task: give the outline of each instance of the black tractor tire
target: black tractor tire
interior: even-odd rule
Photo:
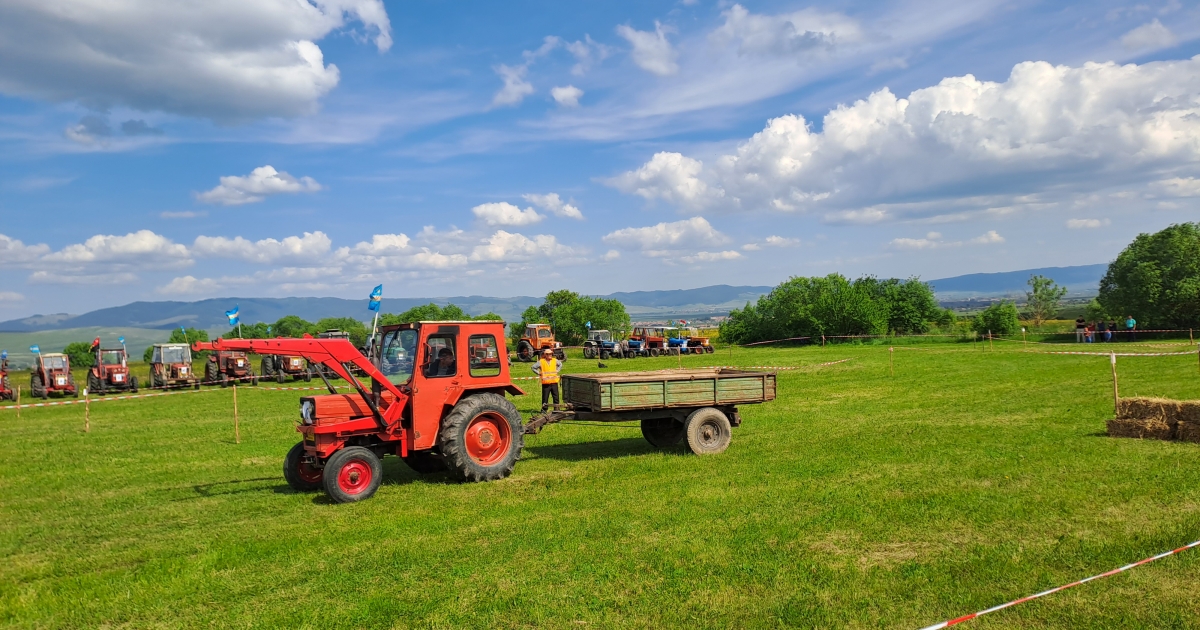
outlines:
[[[451,474],[460,480],[474,482],[498,480],[508,476],[522,454],[524,430],[520,414],[513,403],[502,395],[493,393],[483,393],[462,398],[442,421],[438,437],[439,449]]]
[[[302,458],[305,454],[303,442],[299,442],[291,448],[285,457],[283,468],[284,477],[290,487],[299,492],[310,492],[318,490],[322,487],[323,477],[323,470],[302,462]]]
[[[71,396],[76,398],[80,395],[80,391],[76,384],[73,374],[68,373],[67,378],[68,385],[71,392]]]
[[[599,359],[602,360],[607,360],[611,358],[611,354],[608,350],[602,349],[600,350]]]
[[[705,353],[711,354],[715,351],[713,347],[711,346],[706,346],[704,347]]]
[[[596,351],[594,347],[589,345],[585,345],[583,349],[583,357],[586,359],[593,359],[597,358]]]
[[[698,455],[707,455],[718,454],[727,449],[731,439],[731,427],[728,417],[718,409],[707,407],[694,411],[689,415],[685,424],[687,443],[692,452]]]
[[[135,376],[130,376],[129,386],[131,393],[137,393],[139,388],[139,379]]]
[[[277,375],[273,365],[273,358],[270,354],[262,358],[260,364],[260,372],[262,377],[267,378],[275,377]]]
[[[421,474],[431,474],[446,471],[447,467],[445,462],[442,457],[430,451],[411,451],[408,456],[402,459],[414,472]]]
[[[641,430],[644,437],[651,445],[657,448],[667,448],[677,445],[683,440],[685,433],[685,425],[671,418],[661,419],[641,420]]]
[[[227,388],[230,384],[230,380],[228,375],[224,373],[220,373],[220,384],[222,388]]]
[[[90,395],[95,395],[102,393],[102,381],[93,371],[89,370],[87,374],[87,389]]]
[[[370,449],[359,446],[349,446],[337,451],[326,461],[323,471],[323,484],[328,497],[336,503],[346,503],[359,501],[370,498],[377,490],[382,480],[382,464],[379,457]]]
[[[313,376],[311,367],[306,367],[302,377],[305,382],[311,382]]]
[[[651,348],[649,351],[650,356],[653,357],[658,357],[660,353],[658,349],[656,348]]]
[[[33,373],[31,376],[31,383],[30,387],[31,395],[36,398],[40,398],[44,399],[48,398],[47,392],[42,380],[40,373]]]
[[[206,362],[205,367],[204,382],[207,384],[213,384],[217,381],[216,366],[214,362]]]
[[[255,375],[252,372],[249,377],[251,382],[251,385],[257,387],[259,383],[259,378]]]
[[[286,379],[285,373],[281,370],[274,374],[275,379],[278,384],[284,384]]]
[[[561,348],[553,350],[553,354],[559,361],[566,361],[566,354],[565,349]]]
[[[520,361],[527,362],[533,362],[535,355],[534,349],[530,343],[523,340],[519,342],[517,350],[517,356]]]
[[[196,381],[193,385],[193,389],[196,390],[200,390],[201,386],[200,382]],[[186,387],[186,386],[187,385],[183,386]]]

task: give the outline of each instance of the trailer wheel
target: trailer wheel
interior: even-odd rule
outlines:
[[[336,503],[345,503],[358,501],[369,498],[376,492],[382,480],[382,465],[378,456],[372,450],[358,446],[351,446],[339,450],[328,459],[323,470],[323,482],[327,494]]]
[[[523,449],[523,428],[520,414],[513,403],[500,394],[484,393],[463,398],[442,421],[438,439],[440,450],[451,473],[463,481],[490,481],[507,477],[511,472]]]
[[[665,448],[677,445],[682,441],[685,433],[685,425],[671,418],[662,418],[658,419],[641,420],[641,430],[644,437],[652,446],[659,448]]]
[[[731,426],[727,417],[720,411],[710,407],[693,411],[688,417],[686,423],[686,435],[689,448],[697,455],[705,455],[722,453],[728,447],[731,437]]]
[[[422,474],[429,474],[446,471],[447,467],[444,460],[437,455],[429,451],[411,451],[407,457],[402,458],[405,463],[415,472]]]
[[[303,442],[299,442],[290,449],[285,458],[283,465],[284,478],[292,489],[301,492],[311,492],[321,488],[323,479],[323,470],[301,460],[305,454]]]

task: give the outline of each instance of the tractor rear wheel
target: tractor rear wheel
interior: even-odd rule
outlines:
[[[553,355],[559,360],[564,362],[566,359],[566,353],[564,348],[558,348],[553,351]]]
[[[138,380],[136,376],[131,376],[129,383],[130,389],[132,393],[137,393],[139,384]]]
[[[31,375],[31,394],[36,398],[40,398],[44,399],[48,398],[48,395],[40,374],[36,373]]]
[[[442,422],[438,437],[439,449],[450,472],[463,481],[490,481],[507,477],[511,472],[523,449],[523,428],[520,414],[513,403],[500,394],[484,393],[470,396],[460,400]]]
[[[422,474],[429,474],[446,471],[447,467],[444,460],[439,456],[429,451],[410,451],[409,455],[402,460],[415,472]]]
[[[274,370],[272,357],[269,355],[263,357],[260,363],[260,372],[262,376],[268,378],[276,376],[276,371]]]
[[[531,362],[534,358],[534,350],[531,344],[523,340],[519,342],[517,352],[518,359],[524,362]]]
[[[369,498],[375,493],[382,481],[382,464],[378,456],[370,449],[359,446],[350,446],[337,451],[326,461],[323,471],[323,481],[327,495],[336,503],[345,503],[358,501]]]
[[[98,376],[93,371],[89,370],[87,377],[88,390],[89,394],[97,394],[102,393],[102,383]]]
[[[216,383],[216,365],[212,362],[206,362],[205,367],[204,383],[208,384]]]
[[[607,360],[611,358],[611,353],[607,350],[601,348],[599,355],[599,359],[603,360]]]
[[[583,349],[583,355],[585,359],[592,359],[596,358],[596,351],[594,347],[590,345],[585,345]]]
[[[698,455],[718,454],[727,449],[731,439],[731,425],[726,415],[717,409],[707,407],[694,411],[689,415],[685,424],[686,428],[687,443],[692,452]]]
[[[299,442],[290,449],[285,458],[283,466],[284,478],[292,489],[301,492],[311,492],[321,488],[323,479],[323,470],[303,461],[305,451],[303,442]]]
[[[715,349],[711,346],[705,346],[705,349],[704,347],[706,353],[710,354],[714,353]]]
[[[641,420],[641,430],[644,437],[651,445],[661,449],[677,445],[682,441],[685,433],[685,425],[671,418],[659,419]]]

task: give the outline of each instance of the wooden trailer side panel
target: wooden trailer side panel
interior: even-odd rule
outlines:
[[[624,375],[608,378],[604,375],[564,375],[562,388],[564,402],[589,408],[593,411],[616,411],[655,408],[684,408],[761,402],[775,399],[775,375],[771,373],[751,373],[721,374],[714,372],[709,374],[693,375],[681,379],[679,375],[646,373],[641,379]]]

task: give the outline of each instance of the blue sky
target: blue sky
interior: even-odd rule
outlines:
[[[13,0],[0,9],[0,317],[82,311],[134,301],[239,296],[364,296],[380,282],[387,296],[539,295],[557,287],[592,293],[693,287],[719,283],[772,285],[792,275],[828,274],[941,277],[966,273],[1107,262],[1137,233],[1200,218],[1200,58],[1200,11],[1194,2],[702,2],[431,2],[232,0],[192,3]]]

